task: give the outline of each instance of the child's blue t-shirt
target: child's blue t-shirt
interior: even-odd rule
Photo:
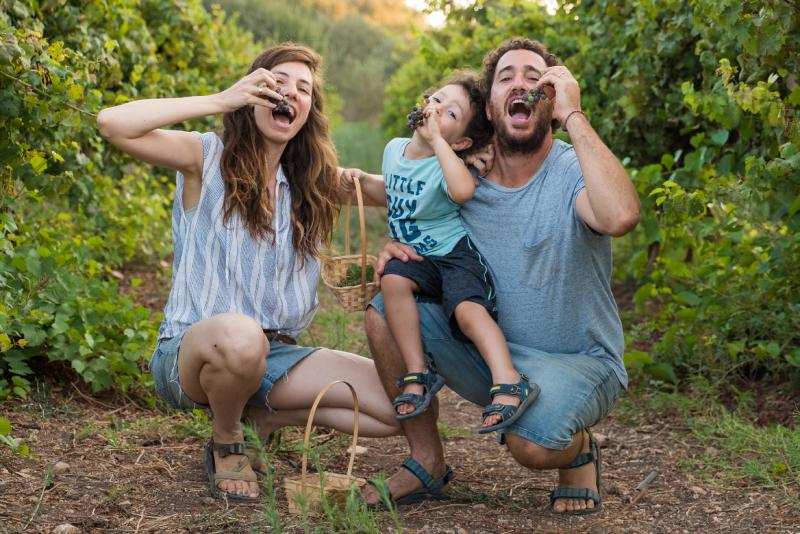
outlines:
[[[383,157],[382,170],[387,198],[387,216],[389,233],[392,239],[411,245],[417,253],[430,256],[442,256],[452,251],[459,240],[465,236],[466,232],[460,218],[460,205],[451,200],[440,163],[435,156],[419,160],[408,160],[404,158],[404,151],[410,142],[410,138],[395,138],[386,145]]]

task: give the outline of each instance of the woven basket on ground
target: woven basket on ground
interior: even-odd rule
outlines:
[[[289,513],[296,515],[302,514],[304,508],[309,515],[319,515],[322,511],[322,499],[326,500],[330,506],[343,506],[352,486],[360,487],[366,484],[366,480],[352,475],[357,445],[358,434],[359,402],[355,389],[349,382],[338,380],[330,383],[323,388],[317,396],[309,414],[305,432],[301,472],[300,476],[284,478],[283,484],[287,500]],[[350,390],[353,398],[354,421],[353,438],[350,450],[350,458],[346,474],[328,473],[308,474],[307,469],[309,444],[313,420],[319,403],[325,394],[337,383],[345,384]]]
[[[330,288],[342,307],[348,312],[362,311],[379,290],[373,280],[367,280],[367,266],[376,267],[377,261],[375,257],[366,253],[366,236],[365,215],[361,188],[358,180],[354,180],[355,189],[358,206],[361,251],[361,255],[350,255],[350,203],[349,199],[345,209],[345,256],[324,257],[322,262],[321,275],[323,283]],[[345,285],[348,273],[352,265],[360,268],[361,283],[353,285]]]

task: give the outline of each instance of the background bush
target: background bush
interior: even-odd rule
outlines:
[[[510,36],[521,35],[540,39],[570,67],[582,86],[582,104],[596,130],[628,167],[643,203],[641,223],[633,234],[615,242],[617,275],[637,284],[638,323],[629,342],[628,367],[642,367],[658,378],[673,382],[690,373],[701,373],[721,378],[734,371],[742,376],[797,374],[800,364],[800,213],[800,143],[797,118],[800,95],[797,80],[800,38],[797,3],[781,0],[746,2],[738,0],[656,0],[625,2],[610,0],[566,2],[551,16],[541,6],[514,0],[474,2],[464,8],[448,0],[434,3],[451,13],[444,29],[420,37],[418,52],[398,70],[389,85],[383,123],[391,133],[401,133],[405,120],[402,111],[409,108],[421,92],[451,69],[466,66],[480,68],[483,54]]]
[[[93,111],[132,99],[211,93],[238,78],[257,50],[250,37],[219,11],[206,12],[199,0],[177,4],[164,0],[42,3],[31,0],[1,0],[0,17],[0,151],[2,155],[0,225],[0,397],[12,394],[25,396],[30,387],[31,363],[37,357],[66,362],[95,390],[116,386],[124,390],[141,375],[140,365],[151,351],[159,318],[121,294],[111,271],[128,262],[149,262],[170,252],[169,207],[172,195],[172,174],[138,163],[105,143],[97,132],[94,117],[77,109]],[[213,121],[199,121],[188,128],[212,129]]]
[[[628,168],[643,202],[642,222],[630,236],[615,241],[616,275],[637,288],[626,363],[669,383],[697,373],[720,380],[730,377],[796,376],[800,365],[800,170],[797,4],[790,0],[595,1],[563,2],[553,15],[534,3],[517,0],[488,0],[467,4],[441,0],[429,3],[450,13],[445,27],[409,36],[406,26],[412,15],[392,16],[392,2],[375,0],[353,3],[311,0],[287,4],[224,0],[225,10],[249,12],[241,21],[194,0],[179,3],[163,0],[66,1],[0,0],[0,189],[0,397],[28,394],[34,360],[64,361],[95,390],[132,385],[151,349],[159,317],[125,298],[112,272],[129,263],[152,263],[170,252],[169,223],[173,175],[133,161],[99,139],[91,112],[132,99],[211,93],[236,80],[262,46],[287,38],[305,41],[325,54],[336,126],[334,136],[344,165],[377,171],[386,138],[405,134],[405,114],[421,93],[457,67],[480,68],[484,54],[512,34],[539,38],[563,59],[581,83],[583,105],[592,123]],[[179,127],[206,130],[219,126],[215,118]],[[258,45],[243,26],[258,32]]]

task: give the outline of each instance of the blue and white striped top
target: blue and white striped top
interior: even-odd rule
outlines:
[[[263,329],[283,330],[295,337],[310,324],[318,304],[316,292],[320,271],[319,258],[307,256],[303,268],[299,270],[299,258],[292,246],[291,197],[289,184],[281,166],[277,176],[274,220],[275,244],[268,238],[262,241],[253,240],[236,213],[223,225],[223,213],[225,188],[220,166],[223,143],[214,132],[202,134],[204,160],[200,201],[193,217],[187,218],[182,201],[184,176],[177,172],[172,224],[174,247],[172,286],[159,331],[159,340],[182,334],[188,327],[199,321],[221,313],[236,312],[248,315],[258,322]]]

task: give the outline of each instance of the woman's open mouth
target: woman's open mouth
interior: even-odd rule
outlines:
[[[278,124],[284,126],[290,126],[294,122],[296,115],[295,110],[290,106],[280,106],[280,105],[272,111],[272,116],[274,121]]]

